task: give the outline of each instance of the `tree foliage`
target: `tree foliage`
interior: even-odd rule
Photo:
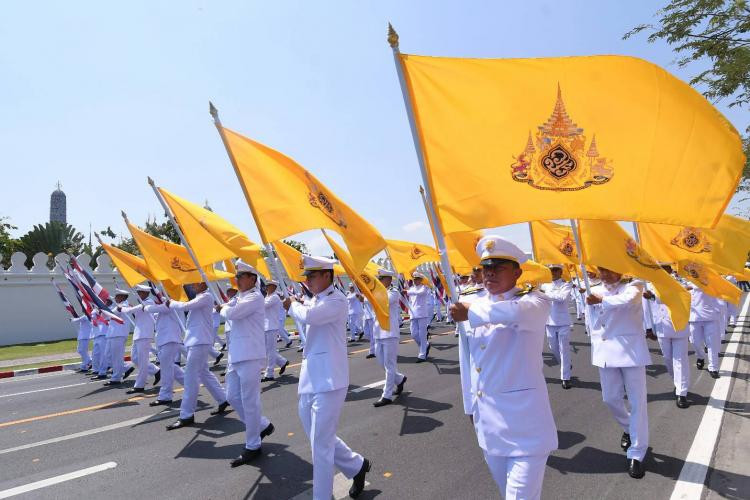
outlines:
[[[35,225],[32,230],[23,235],[19,240],[20,244],[20,249],[26,254],[27,258],[26,264],[30,267],[32,256],[39,252],[54,256],[60,253],[67,253],[72,255],[76,255],[80,254],[84,247],[84,235],[79,232],[72,226],[68,224],[60,222],[48,222],[43,225],[39,224]]]
[[[11,237],[10,231],[18,229],[17,227],[11,224],[8,217],[0,216],[0,263],[10,264],[10,256],[15,252],[20,250],[20,244],[19,240]]]

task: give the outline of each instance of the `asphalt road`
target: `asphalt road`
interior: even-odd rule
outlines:
[[[228,461],[241,452],[244,428],[235,413],[211,418],[212,398],[202,389],[195,427],[168,432],[163,428],[177,417],[176,410],[160,410],[147,406],[157,392],[140,397],[125,396],[125,388],[110,389],[81,375],[68,373],[0,382],[0,499],[10,489],[45,480],[47,485],[17,497],[38,499],[104,496],[111,498],[232,498],[287,499],[310,492],[312,475],[310,448],[298,419],[296,388],[300,356],[294,348],[281,351],[292,363],[283,377],[263,385],[264,414],[274,423],[277,431],[263,442],[264,457],[252,465],[231,469]],[[409,377],[404,392],[393,405],[376,409],[371,404],[380,396],[381,386],[364,387],[382,381],[385,376],[375,359],[366,359],[367,343],[350,343],[350,391],[339,422],[339,436],[374,463],[363,498],[462,499],[498,498],[498,492],[486,466],[469,421],[462,411],[456,341],[450,327],[434,323],[430,363],[415,364],[417,349],[403,330],[398,368]],[[641,481],[627,477],[625,457],[619,446],[621,431],[602,402],[597,370],[590,365],[590,347],[582,325],[576,324],[572,335],[574,388],[565,392],[558,383],[559,367],[548,351],[544,351],[545,373],[561,446],[548,459],[543,498],[669,498],[679,475],[714,384],[706,371],[696,371],[693,362],[690,408],[682,411],[674,405],[673,392],[656,341],[649,342],[654,364],[648,367],[650,449],[646,460],[647,474]],[[67,474],[91,468],[87,475],[47,486]],[[337,485],[348,490],[349,482],[338,481]]]

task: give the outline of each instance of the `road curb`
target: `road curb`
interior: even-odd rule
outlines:
[[[80,362],[73,363],[49,366],[37,368],[18,370],[0,372],[0,379],[24,376],[45,374],[48,373],[64,371],[76,371],[80,366]],[[126,362],[131,360],[131,356],[125,356],[124,359]]]

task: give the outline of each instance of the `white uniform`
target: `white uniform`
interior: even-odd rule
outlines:
[[[336,436],[336,430],[349,383],[349,374],[345,333],[347,317],[347,298],[332,286],[312,298],[308,306],[293,301],[289,310],[290,316],[307,324],[307,336],[298,386],[299,402],[299,414],[302,425],[311,442],[313,461],[313,499],[318,500],[328,500],[332,497],[334,465],[348,478],[353,477],[361,470],[364,458],[350,449],[345,442]]]
[[[651,364],[651,357],[646,343],[643,321],[642,291],[637,285],[625,283],[619,283],[612,285],[601,284],[592,288],[592,294],[603,298],[602,303],[588,306],[586,315],[591,329],[592,357],[592,365],[599,367],[603,400],[625,433],[631,436],[631,445],[627,451],[627,458],[642,461],[648,448],[647,392],[645,366]],[[625,394],[630,405],[630,412],[626,407],[624,399]]]
[[[212,315],[213,307],[213,299],[206,289],[187,302],[173,301],[169,302],[169,308],[179,311],[188,311],[187,322],[187,331],[185,339],[185,346],[188,352],[187,361],[184,372],[184,392],[181,403],[179,419],[186,419],[193,416],[196,408],[199,387],[201,383],[206,387],[218,404],[226,402],[226,393],[214,374],[210,372],[208,365],[208,357],[214,338]]]
[[[431,303],[430,296],[432,292],[425,284],[417,286],[413,286],[408,289],[407,293],[411,315],[410,328],[411,335],[419,349],[418,359],[426,359],[429,343],[427,339],[427,328],[432,317]]]
[[[106,375],[106,371],[108,367],[108,362],[105,357],[107,338],[108,325],[99,319],[99,323],[96,327],[92,325],[92,333],[94,340],[92,352],[92,367],[93,371],[100,375]],[[101,367],[104,366],[103,374]],[[92,314],[92,319],[96,318]]]
[[[705,343],[708,351],[708,371],[719,371],[719,354],[721,347],[721,336],[720,319],[721,309],[719,300],[707,294],[697,287],[690,290],[691,298],[691,308],[689,322],[690,335],[693,343],[697,358],[701,360],[705,359],[703,347]]]
[[[577,320],[581,320],[585,312],[584,294],[580,293],[580,289],[585,287],[578,278],[573,278],[571,281],[574,287],[573,295],[575,302],[576,310],[576,314]]]
[[[240,292],[227,304],[222,307],[221,316],[232,323],[231,332],[227,335],[228,351],[228,365],[226,377],[227,400],[238,413],[245,426],[245,449],[255,450],[261,447],[260,432],[269,425],[268,419],[262,415],[260,379],[259,374],[265,364],[266,354],[266,336],[264,332],[264,299],[259,290],[255,287],[247,291]]]
[[[123,321],[121,324],[113,320],[109,320],[109,327],[107,335],[109,347],[109,362],[112,367],[112,374],[111,381],[116,382],[121,382],[123,378],[125,370],[124,358],[126,341],[129,333],[130,323],[127,319],[125,313],[119,312],[116,309],[112,312]],[[129,307],[127,300],[117,304],[118,307]]]
[[[364,336],[369,342],[369,354],[375,354],[375,343],[373,335],[375,322],[375,315],[372,306],[366,298],[363,304],[363,318],[364,316],[363,324]]]
[[[728,326],[733,327],[735,326],[738,313],[739,312],[738,307],[731,303],[728,303]],[[738,286],[738,282],[736,278],[730,275],[726,276],[726,280],[733,284],[736,288]]]
[[[668,373],[673,379],[676,396],[687,396],[690,380],[690,373],[688,349],[689,325],[679,331],[675,330],[670,317],[668,307],[656,296],[651,300],[654,327]]]
[[[279,328],[278,332],[282,340],[285,344],[289,344],[291,341],[290,335],[285,326],[286,318],[286,311],[282,306],[279,310]]]
[[[182,329],[176,316],[177,312],[168,308],[165,304],[147,304],[144,311],[155,315],[156,342],[161,374],[160,390],[157,397],[158,401],[171,401],[173,397],[173,386],[175,380],[184,386],[184,371],[174,363],[179,355],[182,345]]]
[[[383,328],[376,319],[373,328],[374,344],[374,348],[376,356],[381,365],[385,369],[386,380],[382,394],[382,398],[393,400],[393,394],[395,387],[404,380],[405,376],[397,371],[397,367],[398,349],[400,332],[399,322],[400,318],[400,304],[399,306],[400,292],[391,286],[388,290],[389,312],[389,320],[390,324]]]
[[[571,372],[570,345],[571,321],[569,310],[570,302],[574,297],[575,290],[572,284],[560,279],[543,285],[541,289],[552,301],[549,317],[546,323],[546,331],[549,348],[561,366],[561,380],[570,380]]]
[[[549,315],[550,303],[547,297],[537,292],[521,293],[518,288],[514,288],[496,297],[484,292],[470,303],[468,319],[471,329],[467,332],[468,354],[460,357],[462,387],[465,413],[472,415],[478,442],[484,453],[486,461],[502,495],[506,498],[538,499],[541,494],[546,461],[550,452],[558,447],[557,432],[550,405],[542,364],[545,321]]]
[[[348,321],[349,329],[351,337],[351,340],[354,340],[356,335],[363,331],[363,306],[358,294],[354,292],[349,292],[346,296],[347,303]]]
[[[92,325],[90,320],[84,315],[83,315],[76,318],[71,319],[71,322],[78,324],[77,345],[77,351],[81,358],[80,370],[84,371],[90,368],[92,360],[89,351],[89,345],[92,334]]]
[[[158,371],[158,367],[149,361],[151,347],[154,337],[155,320],[152,314],[145,311],[142,306],[140,304],[130,307],[121,307],[122,314],[133,314],[135,325],[133,335],[133,343],[131,347],[131,358],[137,369],[137,374],[134,388],[144,388],[148,375],[153,375]],[[153,305],[154,303],[152,299],[147,299],[143,301],[143,306]]]
[[[266,365],[265,378],[274,379],[274,368],[278,366],[280,368],[284,366],[288,361],[277,352],[276,339],[279,331],[280,319],[279,308],[283,309],[282,303],[279,297],[276,293],[271,293],[266,296],[264,302],[264,313],[265,317],[264,321],[265,341]]]

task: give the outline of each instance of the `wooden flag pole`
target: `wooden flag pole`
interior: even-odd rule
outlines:
[[[578,230],[578,225],[574,219],[570,219],[577,251],[579,259],[579,263],[584,281],[587,295],[591,295],[591,288],[588,275],[586,271],[585,266],[583,262],[583,258],[582,249],[580,241],[580,236]]]

